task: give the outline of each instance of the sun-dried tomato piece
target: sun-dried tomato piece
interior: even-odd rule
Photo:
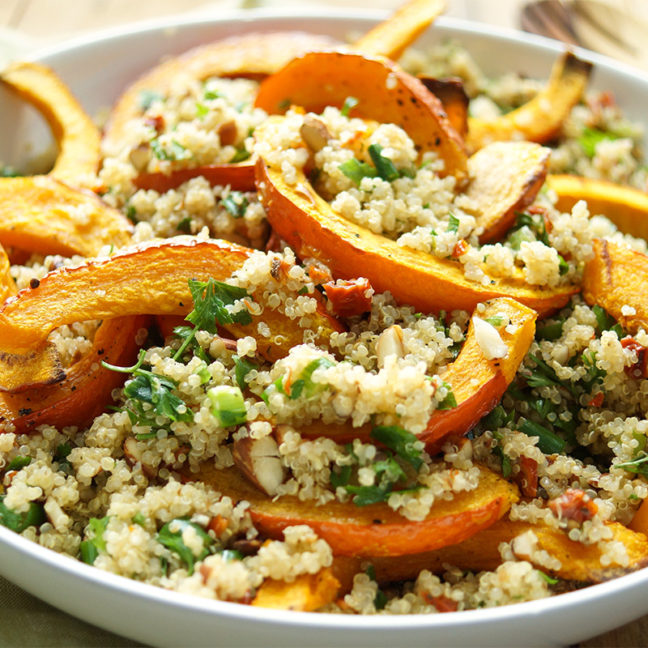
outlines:
[[[621,340],[621,344],[624,349],[629,349],[636,352],[637,357],[637,361],[633,364],[624,368],[626,373],[633,378],[644,378],[648,377],[648,356],[646,347],[637,342],[634,338],[630,337]]]
[[[521,456],[520,461],[520,471],[518,474],[518,484],[523,494],[527,497],[537,497],[538,481],[538,465],[537,461],[529,457]]]
[[[335,314],[342,317],[349,317],[367,312],[371,310],[372,300],[372,287],[367,278],[358,278],[349,280],[339,280],[336,282],[326,282],[323,286]]]
[[[579,489],[567,489],[564,494],[550,501],[548,505],[550,509],[557,517],[573,521],[580,525],[585,521],[592,519],[598,510],[597,506],[585,492]]]
[[[443,595],[437,596],[432,596],[425,592],[422,597],[427,603],[432,605],[441,613],[457,611],[458,606],[457,602]]]

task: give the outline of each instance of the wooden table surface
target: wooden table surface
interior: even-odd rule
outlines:
[[[157,0],[150,2],[126,0],[19,0],[0,0],[0,28],[5,27],[19,31],[31,38],[34,46],[62,39],[80,32],[117,25],[122,23],[181,13],[228,8],[248,8],[262,6],[303,6],[310,3],[303,0],[222,0],[218,1],[194,0]],[[448,14],[511,27],[517,27],[517,10],[523,0],[482,0],[449,0]],[[648,615],[640,619],[610,632],[579,644],[583,648],[611,648],[648,647]],[[327,0],[324,4],[341,7],[390,8],[398,4],[398,0]],[[525,645],[522,638],[520,644]]]

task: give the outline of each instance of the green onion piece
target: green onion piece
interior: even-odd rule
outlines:
[[[371,438],[381,443],[392,450],[400,457],[412,466],[416,471],[420,468],[423,462],[422,455],[421,443],[415,435],[408,431],[397,426],[378,426],[373,428],[370,434]]]
[[[531,420],[525,419],[518,426],[518,430],[531,437],[538,437],[538,448],[545,454],[558,454],[564,451],[566,443],[563,439],[545,427]]]
[[[30,526],[40,526],[45,520],[45,516],[43,508],[41,504],[33,502],[30,503],[27,511],[23,513],[16,512],[4,505],[4,496],[0,496],[0,524],[17,533],[21,533]]]
[[[92,541],[85,540],[80,542],[80,556],[82,561],[92,566],[99,554],[98,550]]]
[[[212,404],[211,411],[223,428],[244,423],[247,419],[247,412],[244,399],[241,390],[237,387],[221,385],[209,389],[207,394]]]

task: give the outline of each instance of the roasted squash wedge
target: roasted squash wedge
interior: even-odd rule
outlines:
[[[483,319],[492,318],[501,319],[502,327],[499,332],[509,351],[504,358],[488,360],[480,346],[474,331],[474,323],[470,324],[465,342],[456,360],[447,367],[441,378],[451,386],[457,403],[456,407],[444,410],[436,410],[432,415],[425,430],[417,436],[427,444],[429,451],[435,450],[441,441],[450,434],[462,435],[468,432],[477,422],[497,405],[514,376],[534,337],[536,312],[511,299],[501,298],[490,301],[484,310],[475,315]],[[369,440],[371,429],[369,424],[355,429],[350,424],[326,425],[319,421],[297,428],[303,436],[311,438],[321,436],[332,438],[339,443],[345,443],[357,438]]]
[[[513,225],[518,213],[532,203],[544,183],[548,168],[550,150],[532,142],[496,142],[486,146],[471,156],[468,161],[470,181],[466,189],[466,196],[476,202],[478,209],[476,216],[477,226],[484,229],[479,238],[481,244],[500,240]]]
[[[34,176],[30,177],[0,178],[0,242],[6,245],[43,254],[96,256],[104,245],[122,247],[130,242],[132,229],[130,222],[118,211],[105,204],[94,194],[75,189],[49,176]]]
[[[97,330],[91,349],[65,371],[63,380],[57,384],[30,389],[16,394],[0,394],[0,431],[28,432],[43,424],[48,424],[61,428],[72,425],[81,426],[87,424],[105,410],[106,405],[112,402],[112,391],[123,383],[125,374],[105,369],[101,364],[101,360],[121,366],[128,366],[134,362],[138,349],[138,332],[148,326],[148,318],[141,317],[123,317],[103,322]]]
[[[445,9],[446,2],[442,0],[411,0],[403,5],[386,20],[372,29],[353,44],[353,49],[369,56],[382,56],[395,60],[399,58],[405,49],[415,41],[418,37]]]
[[[253,250],[223,241],[203,241],[177,238],[171,241],[155,242],[126,249],[109,258],[89,260],[80,266],[55,270],[42,279],[37,287],[22,290],[0,313],[0,351],[27,352],[42,343],[53,329],[63,324],[94,319],[108,319],[125,315],[154,314],[186,314],[193,308],[188,282],[191,278],[205,281],[210,277],[224,281],[247,260]],[[255,323],[245,326],[237,324],[223,326],[235,336],[250,335],[258,339],[260,354],[272,361],[286,354],[290,348],[302,342],[302,331],[297,322],[274,310],[267,308],[262,316],[273,334],[268,338],[261,336]],[[324,344],[333,330],[344,330],[336,320],[325,313],[323,307],[311,316],[311,328],[319,332],[319,340]]]
[[[471,281],[465,277],[460,262],[449,259],[442,259],[426,253],[399,245],[395,242],[349,221],[334,211],[327,202],[316,193],[303,173],[299,173],[294,185],[287,185],[280,170],[274,168],[261,158],[256,163],[257,186],[269,220],[275,232],[293,247],[299,257],[315,257],[327,264],[335,277],[347,279],[365,276],[377,292],[390,291],[398,302],[408,304],[424,312],[460,309],[472,311],[478,303],[497,297],[511,297],[536,310],[541,317],[564,306],[579,287],[569,285],[555,288],[534,289],[526,285],[521,275],[516,279],[497,280],[487,286]],[[274,125],[271,119],[257,130],[257,138],[271,137]]]
[[[52,70],[41,64],[30,62],[17,62],[6,67],[0,74],[0,80],[39,110],[47,121],[59,147],[59,152],[50,174],[54,177],[75,186],[85,185],[91,186],[100,161],[100,135],[98,129],[66,86]]]
[[[450,122],[459,135],[464,139],[468,131],[468,114],[469,98],[464,88],[463,81],[458,78],[439,79],[432,77],[419,76],[418,77],[428,90],[440,100]]]
[[[294,57],[314,49],[328,49],[338,44],[329,37],[297,32],[276,32],[272,33],[253,33],[237,36],[194,48],[181,55],[167,60],[147,72],[129,86],[116,103],[109,116],[104,133],[105,139],[111,148],[123,141],[128,122],[141,114],[141,94],[146,91],[155,91],[165,95],[178,77],[199,80],[203,80],[213,76],[234,77],[240,76],[260,79],[277,71]]]
[[[282,113],[290,104],[299,106],[310,112],[320,113],[326,106],[342,107],[347,97],[354,96],[359,102],[351,111],[351,115],[386,123],[396,123],[406,131],[420,151],[436,151],[445,163],[445,174],[455,176],[459,182],[465,181],[467,160],[462,140],[450,123],[439,99],[432,95],[419,80],[406,73],[393,63],[385,59],[368,57],[361,54],[340,52],[312,52],[293,60],[281,70],[264,81],[259,88],[255,104],[270,114]]]
[[[314,574],[304,574],[296,577],[292,582],[288,582],[270,579],[266,579],[257,591],[251,605],[257,607],[298,611],[314,611],[334,601],[340,588],[340,584],[333,574],[332,568],[325,568]]]
[[[360,556],[398,556],[431,550],[460,542],[496,522],[518,498],[517,488],[486,468],[481,469],[480,486],[475,490],[456,494],[452,500],[436,502],[426,519],[419,522],[410,521],[396,513],[386,504],[375,504],[359,507],[352,503],[330,502],[319,507],[293,496],[284,496],[272,499],[257,489],[234,468],[221,470],[205,465],[199,472],[191,475],[191,479],[198,479],[235,501],[246,500],[250,505],[249,511],[256,528],[271,538],[281,538],[285,527],[306,523],[331,546],[334,554]]]
[[[603,215],[613,222],[623,232],[639,238],[648,239],[648,193],[632,187],[623,186],[607,181],[564,174],[565,175],[549,175],[546,180],[546,186],[557,194],[556,208],[567,213],[580,200],[586,201],[591,215]]]
[[[594,257],[586,264],[582,285],[584,298],[590,305],[599,304],[629,332],[634,333],[640,328],[648,329],[648,304],[645,298],[645,291],[648,280],[648,256],[622,245],[604,239],[594,241]]]
[[[601,550],[595,545],[586,545],[570,540],[567,532],[543,525],[511,521],[503,519],[458,544],[445,547],[435,551],[395,558],[377,556],[360,559],[343,556],[336,556],[333,567],[334,575],[347,587],[353,575],[362,569],[361,563],[372,562],[378,583],[385,583],[415,579],[423,569],[438,573],[446,571],[448,565],[475,572],[495,570],[503,562],[498,547],[503,542],[509,542],[522,533],[532,531],[538,537],[537,547],[562,563],[561,568],[549,569],[535,562],[538,568],[558,578],[583,584],[603,582],[648,565],[648,539],[641,533],[634,532],[618,523],[607,523],[613,534],[612,540],[623,543],[631,563],[626,567],[617,566],[601,567]],[[534,563],[534,557],[520,552],[519,558]]]
[[[508,140],[525,140],[540,143],[548,142],[558,134],[571,109],[580,101],[586,88],[593,64],[577,58],[573,53],[567,51],[554,63],[549,81],[546,87],[527,103],[512,111],[496,119],[488,121],[470,117],[467,144],[471,151],[476,151],[490,142]]]

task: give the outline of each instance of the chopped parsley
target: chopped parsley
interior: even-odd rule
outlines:
[[[460,221],[454,214],[450,213],[449,216],[449,220],[447,228],[447,232],[457,233],[460,225]]]
[[[374,178],[378,175],[377,170],[371,165],[365,162],[353,158],[339,165],[339,170],[357,185],[360,185],[361,181],[366,177]]]
[[[30,503],[26,512],[16,512],[4,505],[4,496],[0,496],[0,524],[17,533],[21,533],[30,526],[40,526],[45,520],[45,516],[43,507],[40,503],[32,502]]]
[[[233,217],[238,219],[244,216],[246,210],[249,205],[249,202],[247,198],[242,192],[236,191],[230,191],[228,195],[220,201],[221,203],[228,213]]]
[[[244,145],[240,145],[242,146],[237,147],[235,152],[230,161],[230,163],[236,163],[244,161],[250,158],[251,154]]]
[[[341,111],[341,115],[345,117],[349,117],[350,111],[358,105],[359,101],[356,97],[350,96],[345,99]]]
[[[6,469],[7,471],[18,470],[22,469],[31,463],[31,458],[27,456],[19,455],[14,457],[8,465]]]
[[[165,145],[157,138],[150,141],[151,151],[156,158],[165,161],[174,161],[188,159],[192,156],[191,152],[185,147],[175,140],[171,140],[169,144]]]
[[[235,376],[237,384],[242,391],[247,388],[246,376],[253,370],[257,369],[258,365],[244,358],[239,357],[238,355],[234,355],[233,358],[235,365]]]
[[[597,128],[585,127],[578,141],[583,151],[589,158],[594,158],[598,144],[604,141],[612,141],[620,138],[620,136],[610,131],[603,131]]]
[[[445,381],[442,381],[442,385],[446,390],[446,394],[444,398],[437,404],[437,409],[442,410],[446,410],[451,409],[457,407],[457,403],[456,398],[453,392],[451,385]]]
[[[378,144],[373,144],[368,147],[368,151],[379,177],[386,181],[391,182],[402,176],[390,159],[382,155],[382,147]]]
[[[197,560],[201,560],[211,553],[215,541],[209,535],[201,526],[186,519],[182,518],[176,518],[162,527],[159,531],[156,537],[157,541],[171,551],[177,554],[188,569],[188,575],[192,575],[194,570],[194,565]],[[188,528],[192,528],[202,541],[203,547],[197,557],[191,548],[186,545],[183,539],[183,534]]]

